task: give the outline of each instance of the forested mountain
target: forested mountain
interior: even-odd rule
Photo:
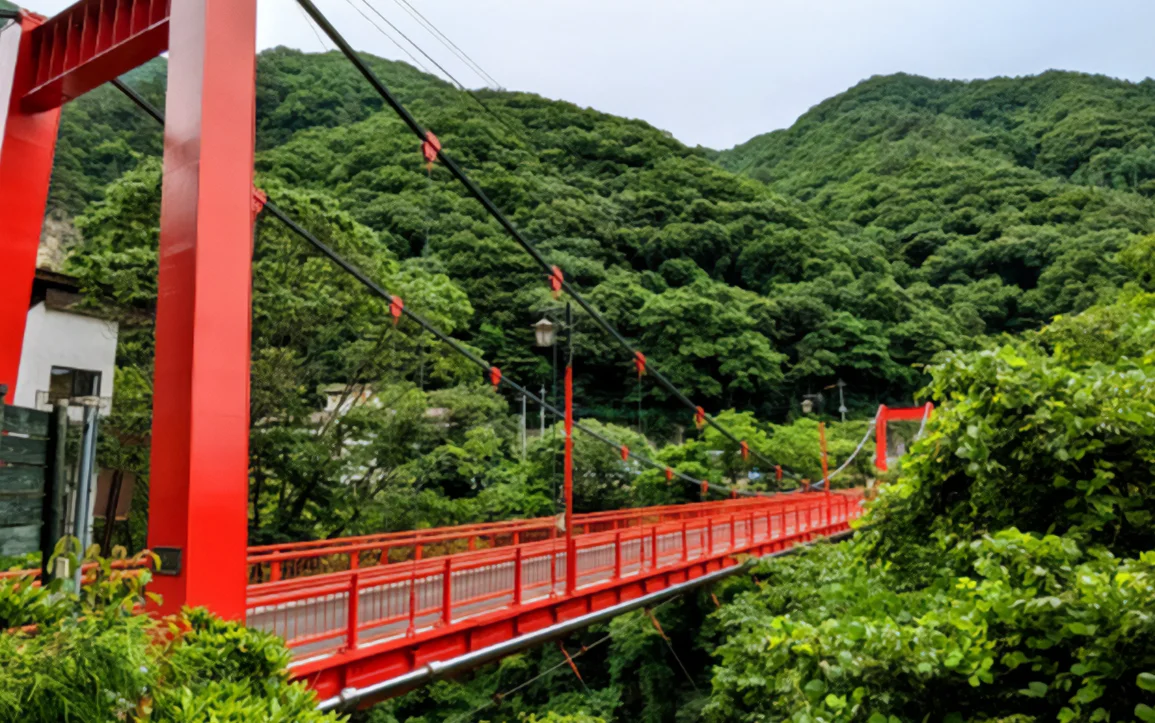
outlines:
[[[1151,460],[1155,458],[1151,339],[1155,303],[1155,86],[1069,73],[962,83],[901,75],[870,79],[814,108],[794,125],[723,152],[686,146],[653,126],[525,93],[462,92],[405,64],[369,58],[375,69],[516,223],[651,360],[751,445],[807,477],[819,474],[818,419],[827,420],[833,461],[849,457],[879,402],[909,402],[923,385],[940,410],[870,513],[871,529],[857,541],[765,563],[755,572],[565,640],[583,656],[572,670],[555,645],[509,657],[460,681],[442,681],[353,716],[358,723],[452,721],[901,721],[1155,720]],[[254,243],[250,541],[306,539],[557,513],[558,425],[520,449],[512,400],[406,320],[395,327],[387,309],[272,219],[263,218]],[[258,58],[257,181],[282,209],[416,309],[529,387],[550,382],[551,363],[533,344],[529,325],[554,305],[540,271],[439,165],[427,170],[416,141],[341,56],[277,48]],[[101,465],[137,472],[133,514],[118,540],[138,550],[146,505],[160,185],[160,128],[111,88],[103,88],[65,107],[50,211],[80,235],[67,264],[108,313],[123,315],[113,414],[102,426]],[[710,428],[669,445],[692,420],[580,315],[576,338],[579,417],[609,437],[692,476],[718,483],[765,486],[731,442]],[[0,584],[0,603],[20,612],[0,639],[0,659],[33,659],[35,674],[5,677],[0,706],[40,699],[44,721],[58,704],[42,682],[84,665],[85,646],[61,653],[48,635],[19,636],[27,622],[54,625],[75,613],[32,618],[55,601]],[[580,511],[689,501],[699,493],[621,461],[619,451],[577,436],[575,506]],[[275,641],[232,633],[242,652],[259,651],[253,691],[210,681],[227,704],[307,711],[312,702],[298,689],[282,689],[284,654]],[[101,656],[123,688],[104,707],[126,706],[161,679],[188,690],[186,704],[217,705],[202,679],[188,682],[141,656]],[[851,422],[834,423],[832,403],[803,419],[798,400],[841,379],[848,383]],[[162,104],[166,64],[158,60],[130,74],[129,83]],[[838,484],[858,484],[875,473],[864,454]],[[130,622],[137,635],[116,650],[146,649],[145,626]],[[188,653],[221,645],[212,629]],[[157,710],[171,710],[176,697],[157,690]]]
[[[969,346],[981,335],[1037,326],[1054,314],[1079,309],[1111,294],[1128,276],[1113,255],[1135,235],[1155,231],[1155,205],[1149,197],[1155,165],[1145,165],[1155,102],[1154,87],[1067,74],[968,85],[902,76],[873,79],[813,109],[794,126],[717,155],[724,171],[705,149],[691,149],[642,121],[631,121],[528,94],[480,91],[471,97],[402,63],[373,60],[382,76],[532,240],[680,385],[711,409],[738,407],[778,421],[786,418],[801,396],[844,378],[853,406],[872,408],[878,401],[906,401],[923,380],[916,368],[941,350]],[[281,47],[261,54],[258,69],[258,170],[263,184],[310,191],[376,233],[382,251],[447,276],[468,298],[473,311],[462,333],[509,373],[535,384],[549,378],[547,359],[531,350],[529,325],[549,303],[539,270],[441,167],[426,173],[416,142],[339,54],[309,55]],[[108,88],[67,108],[53,195],[53,207],[72,214],[101,196],[103,185],[160,147],[152,123]],[[578,319],[578,394],[590,411],[610,420],[632,420],[637,399],[629,361]],[[652,387],[645,401],[650,429],[667,434],[685,415]],[[160,100],[164,65],[158,61],[133,79],[153,100]],[[1110,180],[1118,189],[1085,184]]]
[[[813,108],[789,129],[766,134],[719,155],[720,162],[766,182],[774,190],[800,200],[827,219],[879,243],[886,250],[894,277],[907,289],[934,287],[935,302],[976,331],[1015,330],[1039,325],[1055,314],[1081,309],[1109,296],[1129,275],[1114,257],[1134,235],[1151,233],[1155,193],[1155,80],[1136,84],[1096,76],[1052,71],[1036,77],[965,82],[932,80],[906,75],[875,77]]]

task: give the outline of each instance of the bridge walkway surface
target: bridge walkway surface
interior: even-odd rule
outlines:
[[[738,564],[743,557],[770,554],[819,537],[845,532],[862,511],[860,491],[842,490],[829,493],[813,492],[576,515],[572,548],[577,560],[575,585],[566,584],[567,544],[553,517],[250,548],[246,623],[284,638],[294,655],[293,673],[306,680],[324,697],[402,676],[431,663],[448,660]]]

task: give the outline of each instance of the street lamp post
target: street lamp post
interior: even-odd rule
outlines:
[[[564,473],[566,563],[566,593],[571,596],[576,589],[577,575],[577,567],[576,550],[573,538],[573,345],[571,304],[566,302],[566,331],[567,357],[565,375],[565,450]]]
[[[576,588],[577,576],[576,550],[573,538],[573,362],[572,305],[567,302],[565,312],[566,352],[566,363],[564,385],[564,495],[565,511],[564,515],[566,562],[566,594],[572,594]],[[556,324],[544,317],[534,325],[537,346],[553,346],[554,362],[554,387],[556,391],[557,350],[556,337]]]

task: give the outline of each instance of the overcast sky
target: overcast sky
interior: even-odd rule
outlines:
[[[972,78],[1032,74],[1056,67],[1136,80],[1155,75],[1155,50],[1150,37],[1155,24],[1155,0],[593,0],[407,0],[506,88],[533,92],[620,115],[643,119],[689,143],[724,149],[771,130],[788,126],[811,106],[869,76],[901,71],[942,78]],[[357,48],[393,59],[409,60],[350,6],[355,5],[396,37],[363,3],[368,2],[469,87],[485,84],[416,22],[398,0],[314,0]],[[294,0],[260,0],[258,42],[261,49],[281,44],[316,52],[322,46]],[[28,8],[52,15],[73,0],[22,0]]]

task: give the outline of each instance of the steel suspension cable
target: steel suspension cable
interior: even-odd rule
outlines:
[[[846,469],[861,451],[873,432],[878,418],[877,412],[875,416],[869,423],[866,432],[856,448],[844,463],[833,472],[828,475],[828,479],[832,479],[837,475]]]
[[[352,276],[372,293],[391,305],[394,297],[336,251],[301,226],[269,199],[264,206],[263,212],[269,213],[335,264]],[[635,452],[621,444],[575,421],[574,427],[588,436],[618,450],[626,449],[628,457],[654,469],[666,472],[686,483],[711,489],[720,489],[728,493],[734,491],[743,496],[764,496],[744,490],[738,490],[700,480]],[[486,372],[494,368],[460,342],[439,329],[407,306],[403,306],[401,312],[447,346]],[[137,92],[117,78],[111,83],[145,112],[163,125],[165,121],[163,113]],[[559,418],[565,414],[548,402],[502,374],[499,381]]]
[[[430,143],[429,135],[412,114],[392,93],[311,0],[296,0],[400,118],[423,143]],[[475,182],[439,144],[435,144],[437,157],[451,173],[486,210],[542,268],[548,274],[552,273],[552,266],[541,253],[517,228]],[[595,322],[599,327],[617,341],[630,355],[631,359],[638,359],[639,351],[591,305],[569,281],[561,279],[560,286]],[[698,407],[660,371],[647,365],[647,369],[664,388],[690,410],[697,412]],[[718,422],[712,415],[704,414],[703,420],[735,444],[741,445],[741,440]],[[770,466],[775,468],[775,463],[757,450],[751,449],[751,453]],[[789,476],[798,478],[792,471]]]

